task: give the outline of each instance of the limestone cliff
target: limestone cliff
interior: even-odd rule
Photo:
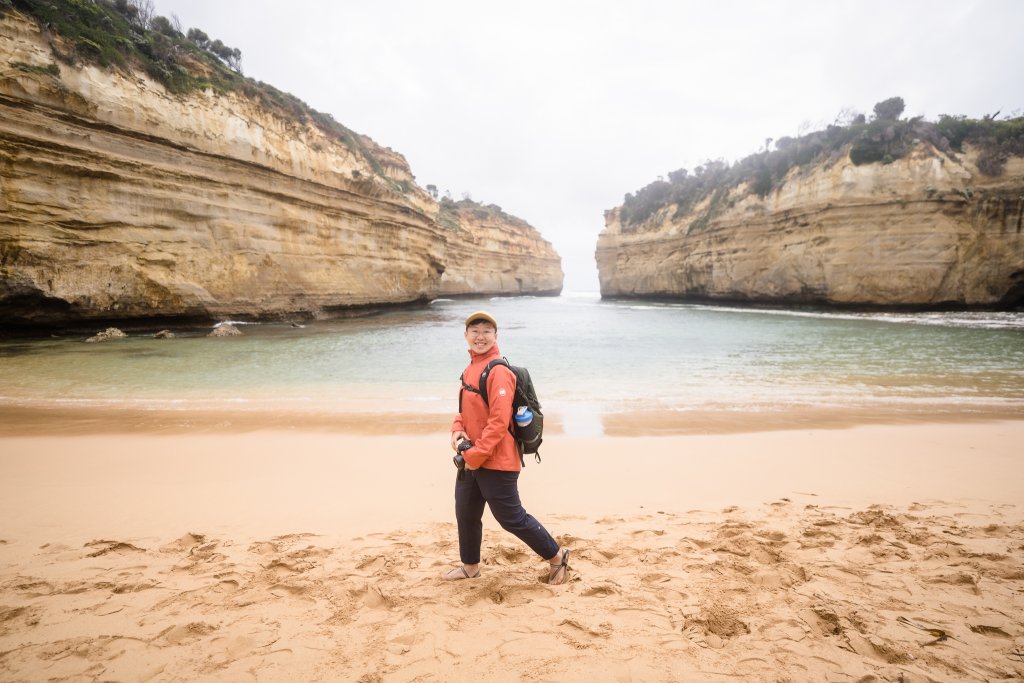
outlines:
[[[1024,158],[1010,157],[1001,176],[989,177],[979,172],[970,147],[962,154],[945,154],[927,142],[918,141],[908,155],[891,163],[853,164],[847,155],[788,172],[782,184],[762,199],[745,184],[704,200],[681,216],[669,205],[637,229],[624,232],[619,209],[608,211],[595,254],[603,296],[659,296],[698,300],[892,307],[1014,307],[1024,302]]]
[[[556,295],[561,291],[563,278],[559,257],[550,243],[545,240],[524,221],[508,215],[493,205],[485,206],[464,200],[460,202],[442,202],[440,223],[452,231],[453,238],[449,242],[447,266],[441,280],[440,294],[449,296],[479,293],[492,294],[506,293]]]
[[[34,20],[13,10],[0,17],[0,324],[29,325],[95,320],[309,316],[327,316],[350,307],[420,301],[450,292],[544,293],[561,290],[559,259],[533,228],[518,220],[456,221],[455,228],[440,223],[441,206],[416,184],[404,157],[359,135],[342,140],[311,120],[293,120],[271,111],[243,92],[174,94],[142,73],[57,61],[51,42]],[[467,263],[469,250],[475,253],[482,272],[498,271],[500,277],[479,277]]]

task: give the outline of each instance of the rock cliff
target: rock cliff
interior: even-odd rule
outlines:
[[[57,61],[51,41],[32,18],[12,10],[0,17],[0,324],[39,325],[98,320],[323,317],[352,307],[422,301],[444,293],[557,293],[561,288],[560,259],[531,226],[511,218],[442,217],[440,205],[417,185],[403,156],[360,135],[340,139],[312,121],[288,119],[241,92],[174,94],[142,73]]]
[[[449,243],[447,267],[441,279],[440,294],[448,296],[473,293],[492,294],[528,294],[557,295],[561,292],[563,278],[559,258],[550,244],[524,221],[508,215],[493,205],[484,206],[470,202],[443,202],[439,222],[453,232]]]
[[[1024,303],[1024,158],[1010,157],[1001,176],[987,177],[978,171],[971,148],[957,155],[943,153],[930,144],[919,140],[907,156],[887,164],[854,165],[847,155],[788,173],[781,185],[762,199],[742,184],[725,195],[708,197],[683,215],[675,215],[676,206],[665,207],[638,229],[624,232],[618,208],[605,213],[606,226],[599,238],[596,253],[602,296],[655,296],[700,300],[848,306],[928,308],[947,307],[1016,307]]]

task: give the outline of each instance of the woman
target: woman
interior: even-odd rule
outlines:
[[[516,382],[514,374],[504,365],[496,365],[488,375],[486,388],[489,401],[485,402],[479,391],[480,376],[489,362],[502,357],[497,345],[497,321],[488,312],[477,311],[465,320],[465,335],[471,361],[463,374],[463,387],[460,391],[460,411],[451,426],[451,446],[464,460],[465,468],[456,479],[455,496],[461,565],[443,573],[442,577],[448,581],[480,577],[480,552],[482,540],[482,515],[486,503],[501,526],[524,542],[535,552],[549,562],[549,584],[563,584],[567,579],[569,550],[560,547],[548,531],[521,506],[517,484],[521,466],[520,454],[510,430]]]

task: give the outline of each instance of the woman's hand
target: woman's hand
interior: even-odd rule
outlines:
[[[456,451],[458,442],[464,439],[468,439],[468,434],[463,431],[457,431],[451,433],[451,448]]]

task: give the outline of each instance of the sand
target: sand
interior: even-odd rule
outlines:
[[[41,429],[0,437],[0,680],[7,681],[919,681],[1022,680],[1024,669],[1024,421],[869,425],[841,429],[805,428],[763,432],[647,437],[549,438],[541,465],[530,464],[520,479],[524,504],[572,551],[569,583],[547,586],[545,564],[485,515],[484,564],[480,579],[443,583],[437,574],[457,562],[450,456],[443,431],[380,435],[303,428],[188,429],[95,429],[73,434]]]

